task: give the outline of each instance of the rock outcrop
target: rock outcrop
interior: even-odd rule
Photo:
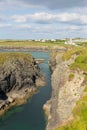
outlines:
[[[49,62],[51,63],[52,69],[53,71],[51,79],[52,83],[52,94],[51,98],[44,106],[45,111],[48,118],[48,123],[46,129],[47,130],[54,130],[59,126],[63,124],[69,120],[73,119],[73,116],[72,111],[76,104],[76,102],[80,97],[85,87],[85,83],[83,86],[84,80],[84,78],[83,71],[79,71],[77,70],[73,71],[69,69],[70,64],[74,62],[75,58],[76,57],[72,57],[70,60],[66,61],[63,61],[62,58],[62,52],[61,54],[57,54],[55,57],[55,60],[53,57],[53,61]],[[69,77],[70,73],[71,75],[73,73],[74,76],[70,81]],[[54,60],[55,62],[55,68],[54,66],[53,62]],[[50,59],[52,60],[52,58]]]
[[[18,52],[18,56],[14,54],[11,57],[10,55],[12,54],[6,54],[9,55],[3,63],[3,64],[0,65],[0,110],[4,109],[3,110],[3,111],[9,107],[12,102],[15,102],[17,103],[17,100],[22,103],[22,102],[26,101],[26,99],[34,93],[36,93],[35,92],[39,86],[41,86],[45,85],[45,80],[44,76],[41,72],[39,67],[34,58],[30,55],[26,54],[22,54],[22,56]],[[2,113],[1,111],[0,115]],[[14,104],[16,103],[12,103]]]

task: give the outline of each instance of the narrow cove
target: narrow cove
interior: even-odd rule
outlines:
[[[40,69],[41,67],[42,72],[44,72],[46,76],[46,86],[40,88],[38,92],[39,93],[37,93],[29,99],[27,103],[21,106],[16,107],[9,110],[4,116],[0,118],[0,130],[45,130],[46,126],[46,121],[44,113],[43,108],[44,103],[50,98],[51,94],[51,72],[50,72],[48,63],[49,59],[49,53],[47,52],[31,52],[31,53],[35,58],[40,59],[38,58],[43,59],[45,59],[45,62],[40,64]]]

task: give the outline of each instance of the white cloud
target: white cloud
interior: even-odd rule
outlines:
[[[37,13],[31,14],[27,15],[29,14],[25,15],[27,14],[23,15],[14,15],[10,18],[16,22],[21,22],[19,23],[24,22],[32,22],[36,23],[35,22],[43,24],[41,23],[49,23],[64,22],[69,23],[73,24],[71,23],[78,24],[87,24],[87,15],[83,14],[83,16],[81,13],[81,15],[77,13],[61,13],[55,14],[51,13],[41,12],[42,13]]]
[[[24,15],[15,15],[10,18],[16,21],[14,22],[26,22],[27,20],[27,16],[26,15],[22,16]]]
[[[31,26],[28,24],[12,24],[8,23],[10,24],[4,23],[6,24],[2,23],[0,24],[0,28],[4,28],[7,29],[5,28],[14,29],[31,29]]]
[[[79,17],[81,18],[80,19],[81,23],[86,24],[87,24],[87,15],[83,15]]]
[[[15,24],[11,27],[14,29],[30,29],[32,27],[28,24],[24,24],[16,25]]]
[[[12,36],[19,34],[21,35],[21,32],[25,38],[26,37],[25,34],[26,31],[26,34],[32,36],[30,37],[34,37],[36,35],[39,37],[47,36],[49,35],[53,37],[58,36],[63,36],[68,35],[71,31],[71,34],[75,36],[76,35],[80,34],[81,36],[87,32],[87,7],[86,9],[87,4],[87,0],[46,0],[0,0],[0,30],[2,30],[1,33],[3,32],[3,37],[7,30],[7,34],[10,33],[10,34],[13,33],[15,34]],[[39,35],[42,34],[44,35]],[[9,32],[8,30],[9,28]],[[15,33],[16,32],[18,33]]]

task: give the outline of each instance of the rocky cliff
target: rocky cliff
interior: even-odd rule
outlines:
[[[32,56],[28,54],[18,53],[1,53],[0,56],[0,114],[4,113],[12,104],[20,104],[26,101],[26,99],[34,93],[36,93],[35,92],[39,86],[43,86],[45,83],[44,75],[42,74],[38,65],[35,60]]]
[[[69,60],[65,61],[62,60],[63,53],[59,53],[55,55],[55,57],[54,59],[51,55],[51,60],[50,64],[52,68],[53,71],[51,79],[52,85],[52,94],[51,98],[44,106],[45,111],[48,118],[48,123],[46,129],[47,130],[56,130],[54,129],[62,125],[68,121],[73,119],[73,116],[72,111],[76,104],[76,103],[80,98],[83,91],[85,87],[86,83],[84,83],[84,72],[80,70],[71,70],[69,66],[70,66],[71,63],[73,63],[76,57],[74,56],[72,56]]]

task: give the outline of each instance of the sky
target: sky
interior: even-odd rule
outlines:
[[[55,39],[72,38],[80,37],[83,38],[87,38],[87,0],[0,0],[0,39]]]

